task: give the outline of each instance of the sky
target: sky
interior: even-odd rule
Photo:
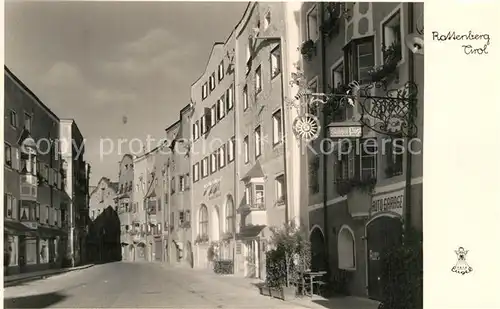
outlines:
[[[225,41],[241,17],[247,4],[243,2],[67,2],[23,2],[15,0],[5,3],[5,65],[19,78],[55,113],[61,118],[74,118],[86,141],[84,158],[92,165],[91,184],[95,185],[103,175],[116,182],[118,175],[118,162],[128,150],[128,146],[118,147],[118,139],[125,139],[129,142],[136,138],[143,140],[149,135],[157,141],[165,137],[165,129],[179,119],[179,110],[190,102],[190,85],[202,74],[214,42]],[[136,142],[132,142],[134,152],[138,154],[141,146]],[[102,144],[107,153],[100,151]]]

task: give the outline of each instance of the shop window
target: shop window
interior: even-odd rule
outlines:
[[[5,248],[9,255],[9,266],[16,266],[18,263],[18,236],[11,236],[5,235],[5,236],[7,240],[6,248]]]
[[[33,237],[27,237],[25,240],[25,246],[26,252],[25,261],[27,265],[30,265],[37,264],[37,259],[38,255],[37,248],[37,239]]]
[[[307,27],[307,36],[308,40],[316,41],[319,37],[319,30],[318,15],[318,11],[316,6],[313,6],[307,13],[306,19]]]
[[[248,98],[248,88],[246,84],[243,89],[243,110],[245,111],[247,110],[249,105]]]
[[[355,244],[355,240],[353,231],[347,226],[343,226],[340,230],[338,236],[338,265],[339,269],[348,270],[356,270],[356,264],[355,259],[356,255]]]
[[[374,51],[374,40],[373,36],[366,37],[352,40],[344,49],[344,55],[346,70],[347,83],[352,81],[356,81],[360,84],[366,84],[371,82],[371,78],[368,72],[373,69],[375,64]]]

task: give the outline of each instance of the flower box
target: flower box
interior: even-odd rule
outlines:
[[[311,40],[306,40],[308,41],[303,42],[300,48],[300,52],[307,60],[311,60],[312,56],[314,55],[316,51],[316,47],[315,43]]]
[[[270,296],[274,298],[277,298],[286,301],[291,300],[296,298],[296,294],[297,290],[294,286],[289,287],[284,286],[280,287],[274,287],[270,288]]]

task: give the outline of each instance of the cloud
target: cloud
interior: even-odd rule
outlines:
[[[88,82],[78,67],[66,62],[57,62],[50,68],[42,78],[43,85],[50,90],[57,101],[62,104],[74,103],[75,100],[86,103],[101,105],[136,101],[138,97],[134,94],[126,91],[115,89],[97,87]]]

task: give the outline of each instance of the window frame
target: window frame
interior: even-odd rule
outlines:
[[[262,155],[262,129],[261,125],[259,125],[254,129],[255,153],[255,157],[256,159]]]
[[[218,82],[221,82],[223,80],[224,76],[224,60],[222,60],[219,65],[218,68]]]
[[[256,96],[260,94],[262,91],[263,86],[262,85],[262,69],[260,64],[255,70],[255,94]]]
[[[341,258],[341,252],[340,248],[337,248],[338,268],[343,270],[350,271],[355,271],[357,266],[356,240],[354,232],[348,225],[343,225],[340,229],[338,233],[337,240],[338,247],[340,247],[342,242],[340,240],[345,230],[351,237],[352,243],[352,261],[353,265],[349,267],[346,265],[341,265],[341,262],[345,262],[346,261],[343,261],[348,259]]]
[[[271,80],[272,80],[276,77],[281,74],[282,69],[282,65],[281,63],[282,61],[281,44],[277,44],[270,52],[270,72]],[[277,67],[273,68],[273,58],[274,58],[276,62],[276,66]],[[276,51],[278,54],[278,56],[275,55]]]
[[[272,18],[271,12],[269,9],[264,15],[264,29],[263,29],[264,31],[267,30],[271,23],[271,16]]]
[[[208,96],[208,84],[206,81],[202,86],[202,100],[205,100]]]
[[[320,26],[319,13],[318,6],[315,4],[311,6],[311,7],[306,13],[306,36],[307,40],[312,40],[310,41],[316,42],[319,40],[320,34],[320,29],[319,31]],[[316,25],[315,29],[316,33],[315,36],[317,36],[313,39],[310,32],[311,31],[310,22],[310,18],[312,14],[315,10],[316,16]]]
[[[225,225],[226,233],[234,233],[236,229],[236,211],[234,202],[232,198],[230,200],[229,197],[226,201],[226,210],[225,208],[226,216]]]
[[[202,179],[207,177],[209,174],[209,168],[208,164],[209,160],[208,161],[208,156],[207,156],[202,159]],[[203,171],[207,170],[206,171],[206,172]]]
[[[375,51],[375,40],[374,35],[369,35],[360,38],[352,39],[349,43],[345,45],[343,49],[344,53],[344,63],[345,77],[344,79],[345,83],[349,83],[355,80],[361,85],[369,84],[371,82],[368,80],[360,80],[359,57],[359,45],[370,43],[372,46],[372,67],[365,67],[371,69],[376,64]]]
[[[244,163],[247,164],[249,163],[250,154],[249,151],[249,135],[245,136],[243,140],[244,154]]]
[[[225,98],[225,94],[221,96],[221,97],[217,102],[217,120],[220,121],[225,117],[226,113],[225,109],[226,107]]]
[[[226,108],[227,112],[228,112],[233,109],[234,103],[234,86],[232,83],[229,88],[226,91]]]
[[[278,145],[282,143],[283,139],[283,118],[282,109],[278,109],[272,114],[273,134],[273,147]]]
[[[199,213],[199,219],[198,221],[199,227],[198,235],[201,236],[208,236],[209,230],[209,222],[208,209],[206,205],[202,205],[200,208]]]
[[[228,164],[234,161],[235,157],[235,146],[236,142],[235,141],[235,137],[233,136],[228,142],[228,149],[227,153],[228,157],[227,162],[228,160]]]
[[[33,120],[33,115],[25,111],[24,114],[24,124],[23,122],[24,129],[25,129],[29,132],[33,131],[32,130]],[[26,125],[28,119],[29,127],[29,129]]]
[[[284,173],[280,173],[275,176],[275,196],[276,202],[280,201],[281,198],[286,199],[286,188],[285,177]],[[282,179],[282,182],[279,180]],[[278,191],[281,191],[280,194]]]
[[[210,174],[212,174],[218,171],[218,155],[217,151],[214,151],[214,152],[210,154]]]
[[[399,15],[399,40],[401,47],[400,54],[401,52],[401,58],[398,62],[398,66],[405,62],[405,51],[406,51],[404,46],[405,38],[404,19],[403,8],[402,4],[400,4],[384,17],[380,23],[380,29],[382,45],[386,48],[388,47],[386,40],[386,30],[387,24],[389,24],[395,17]],[[385,56],[382,51],[380,59],[383,65]],[[391,45],[394,41],[390,43]]]
[[[9,115],[9,123],[11,127],[17,129],[18,127],[18,121],[17,112],[15,110],[11,109],[10,108]]]
[[[265,206],[265,187],[264,183],[254,183],[253,185],[252,183],[253,199],[253,204],[256,205],[260,205]],[[257,192],[262,192],[261,203],[257,202],[258,201]],[[259,190],[256,188],[259,187],[258,186],[263,188]]]
[[[5,142],[4,143],[4,166],[6,166],[11,169],[13,169],[14,165],[13,154],[13,148],[9,143]],[[8,157],[10,157],[10,161],[7,160]],[[7,155],[8,154],[10,155]]]
[[[216,80],[215,73],[214,71],[210,76],[209,79],[209,91],[212,92],[216,87],[216,83],[215,78]]]
[[[243,111],[245,111],[247,110],[249,106],[249,102],[248,87],[246,84],[243,88]]]
[[[218,150],[218,166],[220,170],[226,166],[226,144],[223,144]]]
[[[217,103],[216,103],[214,104],[213,104],[210,110],[210,116],[213,121],[211,121],[210,126],[211,128],[215,126],[217,122]]]

